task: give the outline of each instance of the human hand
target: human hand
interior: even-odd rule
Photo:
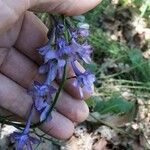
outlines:
[[[29,110],[32,103],[32,98],[27,94],[26,89],[30,88],[33,81],[42,80],[42,76],[38,74],[38,67],[41,63],[41,59],[36,50],[39,46],[40,47],[47,42],[47,32],[48,30],[42,22],[31,12],[27,11],[27,10],[55,12],[70,15],[76,15],[84,12],[92,8],[98,4],[100,0],[91,0],[87,4],[86,0],[79,1],[79,0],[74,1],[70,0],[61,0],[57,1],[49,0],[12,0],[14,1],[8,0],[0,0],[0,7],[1,11],[0,16],[0,78],[0,98],[1,114],[7,115],[11,113],[25,119],[28,115]],[[57,138],[63,139],[67,139],[72,135],[74,128],[74,122],[81,122],[85,120],[88,115],[88,108],[85,102],[80,100],[81,98],[78,89],[73,86],[73,79],[66,81],[65,87],[65,91],[63,91],[56,106],[57,111],[53,111],[52,116],[53,117],[52,121],[48,123],[44,123],[40,128],[45,132]],[[39,119],[39,117],[35,110],[33,119],[36,123]],[[71,68],[68,68],[68,77],[73,75]],[[85,92],[84,97],[91,96]],[[13,119],[17,119],[14,116]],[[80,65],[78,66],[82,69]]]

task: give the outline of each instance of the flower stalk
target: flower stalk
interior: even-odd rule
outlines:
[[[53,28],[49,30],[48,35],[48,39],[49,39],[48,43],[44,46],[38,49],[39,54],[43,57],[44,62],[39,69],[39,73],[46,75],[45,82],[40,82],[34,81],[33,85],[29,92],[32,97],[33,101],[33,107],[38,113],[40,117],[40,121],[31,125],[31,116],[32,112],[31,110],[30,115],[26,124],[15,123],[15,122],[12,123],[5,119],[3,123],[7,123],[13,125],[18,128],[23,127],[25,128],[21,134],[16,132],[13,134],[13,138],[17,143],[16,150],[22,150],[23,146],[26,146],[32,150],[31,141],[33,144],[37,143],[37,140],[29,135],[29,128],[35,129],[41,125],[45,122],[51,121],[52,117],[52,112],[56,105],[59,99],[60,94],[64,87],[65,81],[74,78],[74,83],[72,84],[76,87],[79,87],[80,94],[83,98],[83,89],[90,93],[94,92],[93,91],[93,83],[95,80],[95,76],[88,70],[81,72],[76,65],[76,61],[81,61],[85,63],[90,63],[91,60],[90,55],[92,51],[91,46],[87,43],[86,39],[89,34],[89,25],[83,23],[84,19],[82,16],[81,21],[76,29],[69,18],[64,16],[52,16],[53,20]],[[75,74],[75,76],[67,78],[67,65],[71,66]],[[58,89],[54,88],[52,84],[56,77],[59,77],[60,83]],[[55,95],[53,99],[54,93]],[[0,120],[1,122],[1,117]]]

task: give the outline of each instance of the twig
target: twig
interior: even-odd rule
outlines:
[[[103,124],[111,128],[117,132],[118,132],[131,138],[134,139],[134,137],[130,134],[116,127],[111,124],[109,124],[109,123],[97,118],[98,117],[93,116],[95,115],[90,114],[91,117],[95,119],[95,120],[101,124]]]

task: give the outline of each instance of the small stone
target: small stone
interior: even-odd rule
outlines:
[[[143,105],[144,104],[142,99],[138,99],[138,104]]]
[[[132,128],[135,130],[139,129],[139,125],[135,123],[135,124],[132,125]]]
[[[89,30],[90,27],[89,24],[85,23],[78,23],[77,27],[78,26],[80,28],[84,29]]]
[[[85,16],[81,15],[77,16],[75,16],[72,18],[78,21],[83,22],[85,21]]]

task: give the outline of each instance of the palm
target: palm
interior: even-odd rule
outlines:
[[[36,51],[36,49],[44,44],[47,40],[46,33],[47,35],[47,29],[44,25],[34,14],[30,12],[22,13],[25,8],[17,7],[13,5],[9,5],[11,9],[15,8],[18,13],[17,17],[14,16],[14,19],[9,19],[9,13],[3,13],[7,16],[4,16],[0,24],[0,72],[0,97],[0,106],[5,109],[22,118],[26,118],[28,114],[32,101],[31,97],[27,94],[26,89],[30,88],[31,85],[34,80],[42,80],[43,77],[38,74],[38,66],[41,61],[41,59]],[[57,111],[52,113],[53,118],[50,123],[44,123],[40,128],[47,133],[52,135],[58,138],[68,138],[73,132],[74,127],[73,122],[81,122],[87,117],[88,113],[88,108],[84,101],[79,101],[80,97],[78,89],[74,88],[72,84],[72,80],[68,80],[65,86],[65,91],[63,91],[59,99],[59,101],[56,107]],[[79,9],[79,5],[72,5],[67,13],[73,14],[75,10]],[[61,6],[60,8],[56,6],[57,4],[50,3],[51,6],[55,5],[55,11],[60,12],[58,11],[64,12],[65,8]],[[45,9],[49,11],[45,6],[46,2],[41,4],[41,7],[39,7],[39,2],[33,9]],[[87,6],[82,8],[80,6],[80,12],[84,12],[85,10],[90,8],[89,3]],[[34,121],[38,121],[39,118],[35,111],[34,116]],[[91,1],[91,8],[99,1]],[[71,76],[73,73],[68,68],[68,76]],[[73,2],[68,0],[65,6],[69,6],[69,2]],[[11,3],[9,0],[6,0],[7,5]],[[21,1],[20,4],[18,3],[15,5],[21,5]],[[7,12],[7,8],[3,11]],[[9,112],[5,112],[5,116]],[[3,4],[0,2],[0,6]],[[84,5],[85,1],[82,2]],[[0,17],[1,18],[2,13]],[[87,93],[84,94],[87,95]]]

